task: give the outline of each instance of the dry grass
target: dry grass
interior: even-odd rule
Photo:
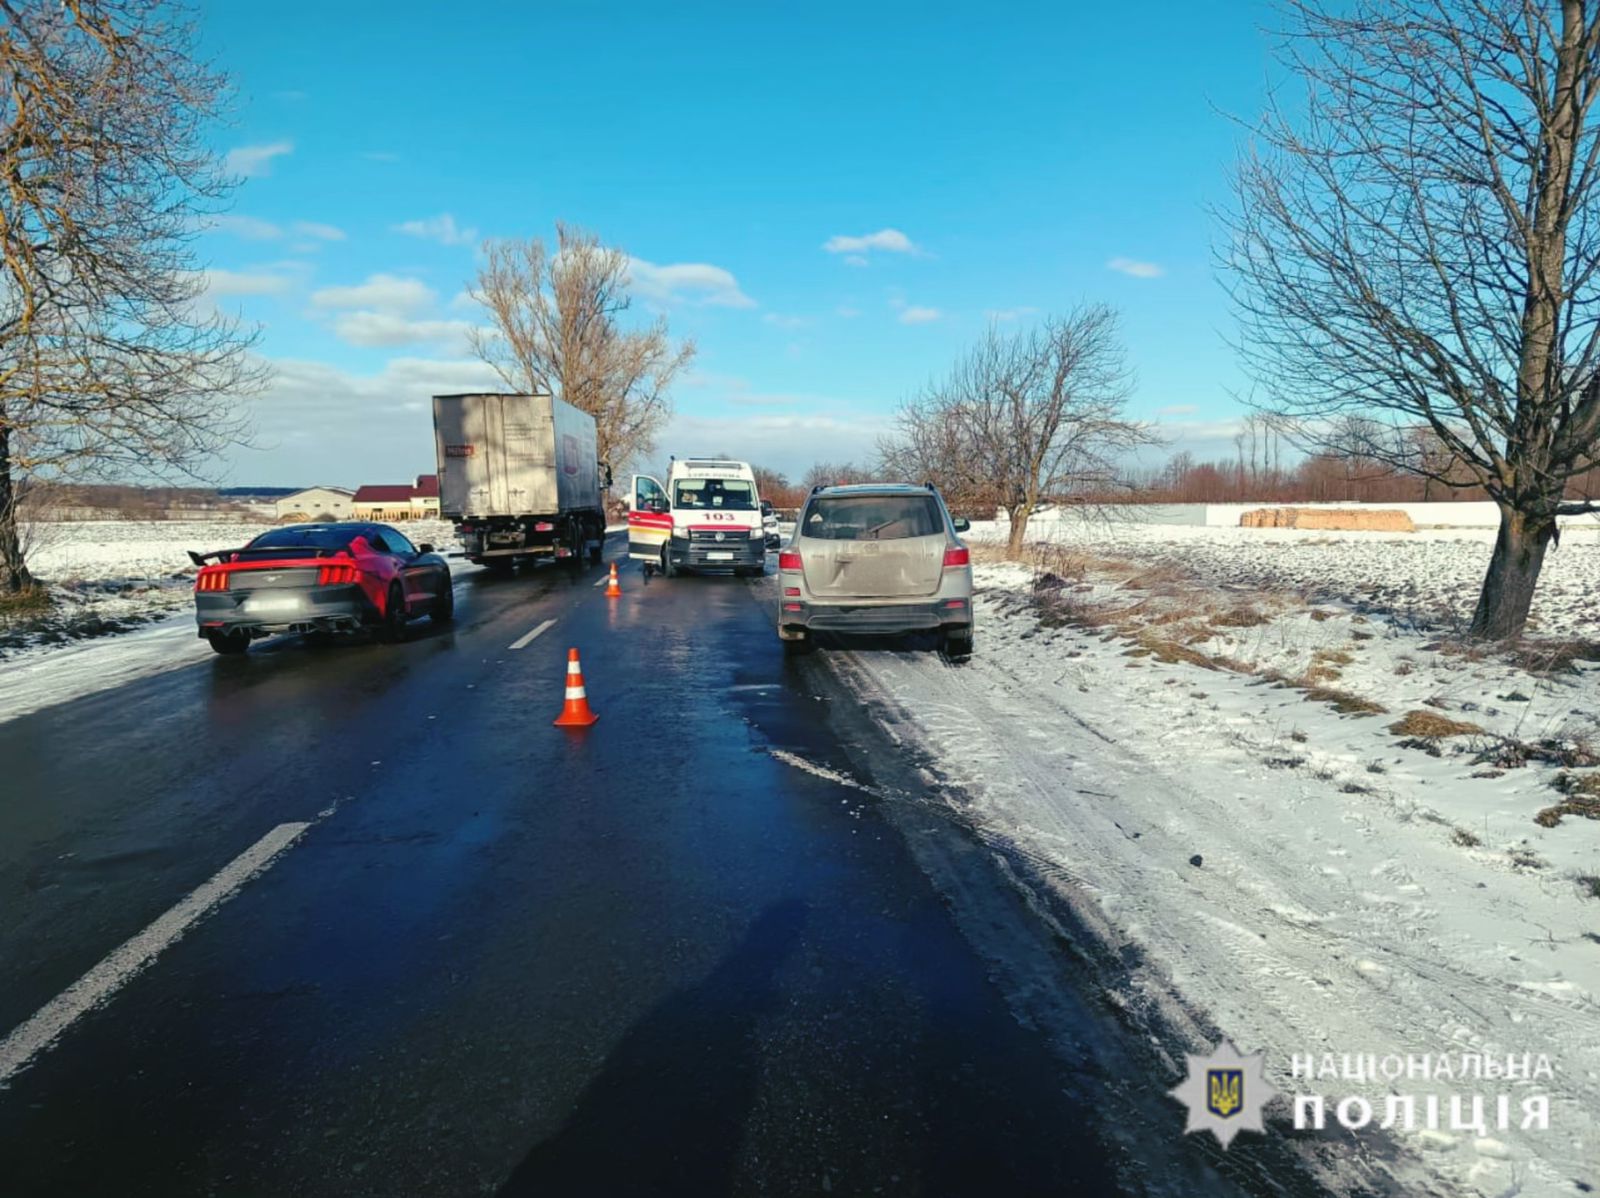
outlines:
[[[53,602],[49,590],[40,585],[13,592],[0,592],[0,620],[15,621],[31,620],[46,615],[50,610]]]
[[[1386,714],[1388,709],[1376,702],[1351,693],[1323,686],[1313,685],[1305,688],[1307,698],[1313,701],[1328,703],[1341,714],[1366,715]]]
[[[1399,720],[1389,726],[1389,732],[1398,736],[1434,739],[1449,737],[1485,734],[1485,729],[1475,724],[1456,720],[1427,711],[1413,710],[1408,712]]]
[[[1482,843],[1481,839],[1474,833],[1464,828],[1456,828],[1452,835],[1452,842],[1458,846],[1471,848],[1480,847]]]
[[[1208,618],[1207,623],[1210,628],[1238,628],[1255,627],[1268,623],[1270,618],[1253,607],[1241,606],[1229,610],[1215,613]]]
[[[1561,803],[1541,810],[1534,817],[1535,823],[1548,828],[1557,826],[1564,816],[1573,816],[1596,820],[1600,820],[1600,774],[1575,774],[1564,771],[1553,780],[1554,787],[1566,796]]]

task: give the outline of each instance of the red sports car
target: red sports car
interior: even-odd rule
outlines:
[[[427,543],[417,547],[390,525],[357,522],[287,525],[262,534],[240,549],[189,555],[200,568],[194,587],[199,634],[219,654],[242,654],[254,638],[285,632],[332,632],[374,627],[385,640],[399,641],[411,617],[426,614],[436,623],[453,618],[453,594],[449,566]]]

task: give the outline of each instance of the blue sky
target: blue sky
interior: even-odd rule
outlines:
[[[898,401],[951,362],[995,318],[1012,327],[1088,299],[1118,306],[1139,385],[1131,410],[1199,454],[1228,453],[1242,382],[1225,339],[1231,321],[1210,257],[1217,232],[1205,206],[1222,200],[1239,133],[1223,114],[1257,111],[1266,70],[1268,8],[1261,3],[1049,4],[547,4],[279,3],[266,7],[213,0],[201,8],[204,47],[237,86],[233,120],[216,138],[244,179],[228,215],[200,241],[215,303],[261,325],[260,352],[277,367],[273,390],[253,404],[258,447],[231,455],[228,481],[290,484],[398,480],[433,467],[429,394],[491,382],[462,345],[463,329],[480,318],[463,299],[483,237],[551,236],[557,219],[583,225],[634,256],[637,311],[665,313],[674,335],[694,337],[700,349],[661,454],[732,453],[798,475],[815,459],[866,458]]]

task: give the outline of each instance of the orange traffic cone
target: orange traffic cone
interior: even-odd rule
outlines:
[[[618,598],[622,596],[622,592],[619,583],[618,573],[616,563],[612,562],[610,569],[609,581],[604,594],[606,598]]]
[[[586,727],[596,723],[599,717],[589,707],[577,649],[569,649],[564,708],[554,722],[554,726]]]

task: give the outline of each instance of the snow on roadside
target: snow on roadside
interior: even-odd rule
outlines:
[[[833,652],[824,658],[865,697],[889,700],[910,722],[964,798],[964,818],[1046,864],[1042,880],[1099,926],[1146,951],[1147,969],[1119,999],[1135,1016],[1176,994],[1245,1050],[1267,1049],[1269,1074],[1281,1091],[1364,1095],[1381,1117],[1387,1093],[1417,1094],[1417,1129],[1395,1132],[1424,1171],[1467,1194],[1569,1195],[1600,1182],[1600,821],[1569,814],[1548,826],[1534,818],[1564,801],[1553,781],[1596,776],[1588,740],[1600,723],[1600,672],[1589,662],[1534,672],[1512,658],[1456,652],[1439,639],[1437,603],[1488,554],[1480,538],[1440,537],[1399,547],[1363,534],[1238,538],[1231,529],[1120,530],[1115,546],[1149,569],[1057,577],[1038,590],[1032,568],[979,566],[978,654],[956,670],[929,653]],[[1360,1083],[1292,1079],[1290,1054],[1445,1054],[1548,1055],[1553,1080]],[[1553,588],[1541,591],[1544,626],[1580,629],[1587,597],[1565,589],[1600,550],[1564,537]],[[1490,1095],[1487,1135],[1449,1127],[1448,1095]],[[1411,711],[1477,726],[1473,734],[1408,737],[1389,728]],[[1520,1098],[1550,1094],[1550,1130],[1520,1129]],[[1508,747],[1542,741],[1568,760],[1516,765]],[[1423,1128],[1423,1095],[1441,1094],[1440,1128]],[[1512,1127],[1494,1126],[1494,1094],[1511,1094]],[[1369,578],[1394,589],[1395,598],[1361,604]]]

